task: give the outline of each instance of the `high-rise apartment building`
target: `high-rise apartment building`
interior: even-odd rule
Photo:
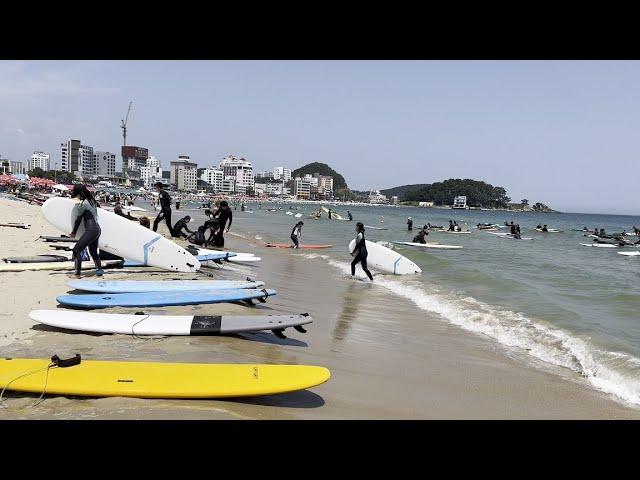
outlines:
[[[235,189],[236,193],[245,194],[254,189],[254,180],[252,163],[242,158],[237,158],[233,156],[227,156],[221,161],[219,166],[223,173],[225,179],[235,179]]]
[[[180,155],[178,160],[170,162],[170,181],[178,190],[193,191],[197,189],[197,163],[191,162],[189,156],[185,155]]]
[[[39,168],[45,171],[50,170],[50,155],[40,151],[34,151],[34,153],[32,154],[28,164],[28,170],[30,171],[35,168]]]

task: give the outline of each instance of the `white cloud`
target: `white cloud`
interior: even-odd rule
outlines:
[[[19,135],[25,137],[36,137],[41,135],[38,133],[29,133],[27,132],[23,129],[19,127],[6,127],[2,128],[2,133],[10,135]]]

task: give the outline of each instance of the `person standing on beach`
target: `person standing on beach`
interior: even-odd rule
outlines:
[[[103,276],[103,272],[100,259],[98,252],[98,241],[101,234],[101,229],[98,223],[98,218],[97,209],[98,205],[94,198],[85,185],[81,184],[75,184],[70,198],[78,198],[79,202],[74,206],[73,211],[74,225],[70,237],[74,239],[82,221],[84,220],[85,231],[75,244],[73,251],[72,258],[75,264],[75,275],[79,278],[81,275],[82,252],[88,247],[90,255],[94,262],[97,276]]]
[[[229,232],[230,227],[232,223],[232,211],[229,206],[227,201],[224,200],[220,202],[219,209],[212,213],[212,216],[218,219],[219,225],[218,231],[213,237],[214,246],[220,247],[224,247],[224,232]],[[228,227],[226,224],[228,219]]]
[[[351,263],[351,275],[355,276],[355,268],[358,263],[360,263],[363,270],[371,281],[374,281],[371,273],[367,267],[367,258],[368,254],[364,235],[365,229],[363,223],[359,222],[356,225],[356,236],[354,249],[350,254],[355,257]]]
[[[160,212],[154,221],[153,226],[153,231],[156,232],[159,223],[164,219],[166,223],[169,230],[171,236],[174,237],[171,221],[171,198],[169,194],[163,189],[163,185],[160,181],[155,184],[156,191],[159,193],[158,198],[160,205]]]
[[[412,228],[413,222],[411,217],[408,217],[407,221],[408,231],[412,231]]]
[[[293,248],[299,248],[299,241],[301,241],[301,231],[302,227],[304,224],[304,222],[300,221],[294,226],[290,237],[294,244]]]

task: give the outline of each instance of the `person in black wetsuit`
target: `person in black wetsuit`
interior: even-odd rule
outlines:
[[[103,272],[100,259],[98,252],[98,241],[101,234],[101,229],[98,223],[98,219],[97,209],[98,205],[94,198],[85,185],[81,184],[75,184],[70,198],[78,198],[80,201],[74,206],[73,211],[74,225],[70,237],[75,238],[78,229],[84,219],[85,231],[76,243],[73,249],[72,259],[75,261],[75,273],[77,277],[81,277],[81,272],[82,252],[88,247],[90,255],[94,262],[97,276],[103,276]]]
[[[191,217],[187,215],[181,219],[174,225],[173,229],[173,233],[175,237],[179,237],[188,238],[188,235],[182,231],[184,228],[187,232],[191,234],[195,233],[188,228],[187,225],[191,220]]]
[[[149,218],[145,216],[146,217],[140,217],[139,220],[140,225],[146,228],[151,228],[151,226]]]
[[[212,213],[213,217],[217,218],[219,223],[217,232],[214,233],[209,239],[210,242],[213,238],[213,245],[219,247],[224,247],[224,232],[228,232],[232,223],[232,211],[229,206],[227,201],[222,200],[220,203],[219,209]],[[228,219],[228,226],[227,224]]]
[[[351,275],[355,276],[355,266],[360,263],[364,272],[365,272],[371,281],[374,281],[371,273],[367,267],[367,258],[368,254],[364,235],[365,229],[363,223],[359,222],[356,225],[356,236],[354,249],[350,254],[355,257],[351,263]]]
[[[454,231],[454,224],[452,220],[449,221],[449,226],[448,231]]]
[[[510,231],[511,235],[515,235],[517,231],[516,226],[517,225],[512,224],[510,227]]]
[[[546,224],[544,224],[541,230],[544,232],[548,232],[548,228]]]
[[[174,237],[171,221],[171,199],[169,194],[163,189],[163,185],[160,181],[155,184],[156,191],[160,194],[158,197],[161,209],[159,213],[154,221],[153,226],[153,231],[156,232],[159,223],[164,219],[167,225],[169,231],[172,237]]]
[[[417,235],[413,238],[413,242],[416,243],[426,244],[426,238],[425,238],[428,233],[424,227],[421,231],[419,231]]]
[[[298,248],[299,246],[299,242],[301,239],[301,230],[304,223],[305,222],[299,221],[294,227],[291,233],[290,237],[294,244],[293,248]]]
[[[188,236],[187,240],[191,243],[201,246],[205,245],[207,241],[205,235],[207,227],[204,225],[199,227],[198,227],[197,231]]]
[[[407,225],[408,231],[412,231],[413,221],[409,216],[407,220]]]
[[[351,212],[347,210],[347,213],[349,221],[352,221],[353,219]]]

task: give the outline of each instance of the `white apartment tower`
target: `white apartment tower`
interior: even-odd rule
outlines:
[[[29,161],[28,168],[29,172],[35,168],[39,168],[45,171],[50,170],[50,155],[40,151],[34,151]]]
[[[178,160],[170,162],[170,181],[178,190],[191,191],[197,190],[197,163],[191,162],[189,156],[185,155],[180,155]]]
[[[206,168],[201,175],[200,179],[206,182],[212,186],[215,192],[221,192],[223,189],[224,172],[222,170],[213,168]]]
[[[286,182],[287,182],[291,180],[291,170],[283,167],[277,167],[273,168],[273,176],[274,180],[282,180]]]
[[[95,174],[101,176],[108,176],[112,177],[115,176],[115,169],[116,155],[106,151],[93,151],[93,159],[95,171]]]
[[[254,180],[252,163],[242,158],[237,158],[233,156],[227,156],[220,162],[219,169],[223,171],[224,176],[224,180],[231,179],[235,180],[235,193],[246,194],[248,190],[254,190]]]

